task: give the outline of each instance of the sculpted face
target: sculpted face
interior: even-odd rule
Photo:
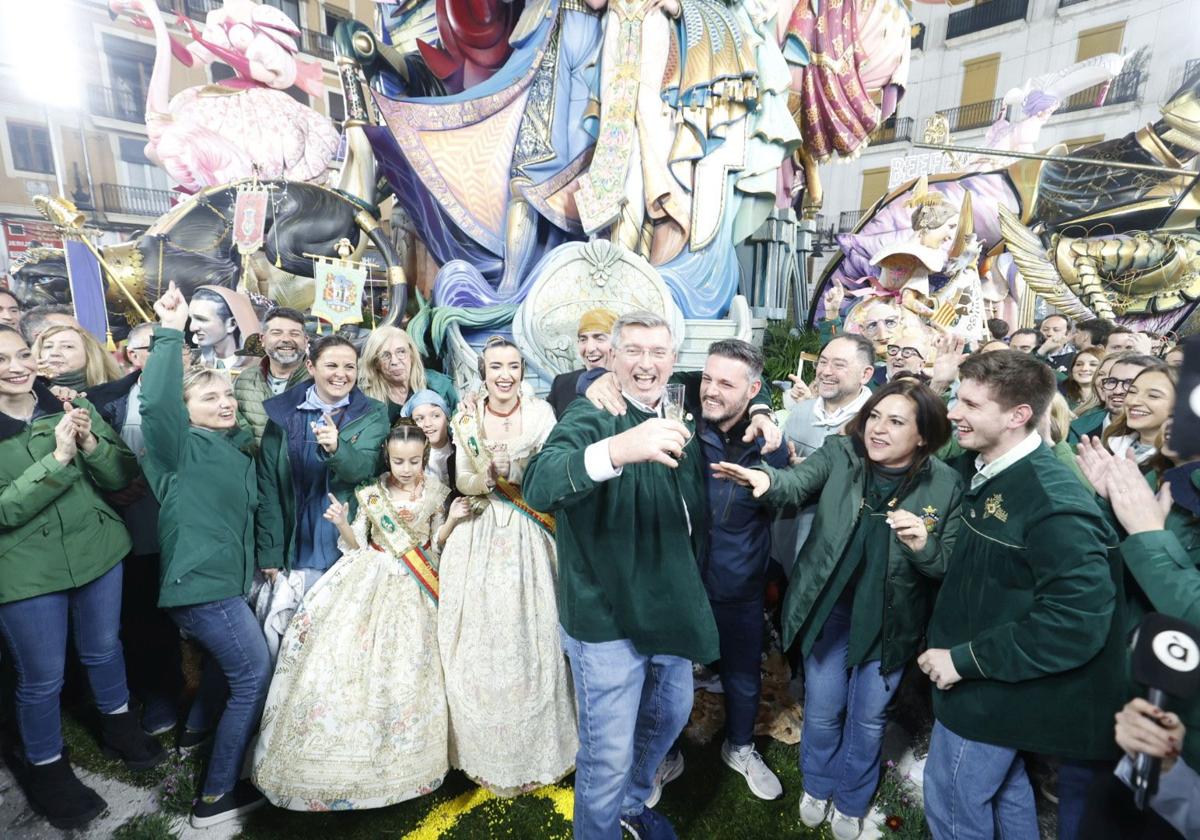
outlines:
[[[236,327],[234,317],[222,317],[222,308],[216,302],[205,299],[192,301],[189,307],[190,318],[189,325],[195,346],[203,350],[217,346],[232,334]]]

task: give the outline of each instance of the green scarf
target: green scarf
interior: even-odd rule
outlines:
[[[82,368],[74,371],[70,371],[54,377],[50,380],[50,384],[57,387],[60,386],[79,392],[84,392],[88,388],[88,384],[86,380],[86,369]]]

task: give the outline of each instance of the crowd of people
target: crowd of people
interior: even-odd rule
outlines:
[[[881,316],[854,334],[831,317],[811,383],[796,375],[776,418],[759,348],[733,338],[712,343],[702,372],[675,372],[678,337],[659,315],[590,310],[578,321],[579,370],[559,376],[545,401],[532,394],[519,347],[495,336],[479,350],[478,387],[459,395],[450,378],[427,368],[404,329],[381,326],[360,346],[340,335],[310,336],[302,312],[276,307],[253,322],[219,291],[186,300],[173,286],[154,306],[157,322],[133,327],[117,360],[63,309],[23,307],[0,291],[0,623],[21,757],[17,772],[32,806],[58,828],[83,827],[106,803],[74,775],[62,736],[60,701],[70,637],[99,715],[102,747],[137,770],[165,760],[159,737],[174,730],[176,749],[208,751],[191,824],[205,828],[265,805],[297,810],[375,809],[435,791],[453,767],[498,796],[514,796],[574,774],[574,835],[582,840],[675,838],[656,802],[686,771],[678,741],[692,709],[695,666],[718,669],[726,707],[721,759],[760,801],[788,794],[755,745],[770,580],[783,581],[779,634],[802,684],[799,821],[845,840],[860,837],[880,780],[883,738],[902,679],[923,681],[935,720],[922,780],[927,820],[935,838],[1039,837],[1029,759],[1055,765],[1059,837],[1188,837],[1200,834],[1200,705],[1155,708],[1127,675],[1129,634],[1149,611],[1200,622],[1200,465],[1173,448],[1170,427],[1183,352],[1155,336],[1051,313],[1032,331],[990,322],[993,340],[973,348],[948,335],[930,341]],[[1127,786],[1130,754],[1155,754],[1164,770],[1148,811],[1138,811]],[[198,687],[185,693],[179,638],[203,652]]]

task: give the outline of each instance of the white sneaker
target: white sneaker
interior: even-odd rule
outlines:
[[[752,793],[758,798],[769,801],[779,799],[783,794],[783,789],[777,777],[765,763],[752,744],[734,748],[727,742],[723,742],[721,750],[722,760],[730,767],[741,774],[745,778]]]
[[[835,840],[858,840],[863,830],[864,819],[851,817],[843,814],[834,808],[832,813],[831,826],[832,833]]]
[[[681,776],[685,767],[685,762],[681,750],[671,750],[666,756],[657,771],[651,793],[644,806],[648,808],[654,808],[661,798],[663,787]]]
[[[825,820],[830,807],[830,801],[818,799],[806,792],[802,796],[799,806],[800,821],[807,827],[815,828],[821,825]]]

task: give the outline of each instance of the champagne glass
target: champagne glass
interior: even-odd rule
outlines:
[[[665,386],[662,398],[663,402],[664,416],[668,419],[676,420],[688,428],[688,436],[685,440],[684,447],[690,441],[693,433],[688,421],[692,419],[685,407],[685,385],[672,383]],[[682,457],[686,457],[686,453],[682,453]]]

